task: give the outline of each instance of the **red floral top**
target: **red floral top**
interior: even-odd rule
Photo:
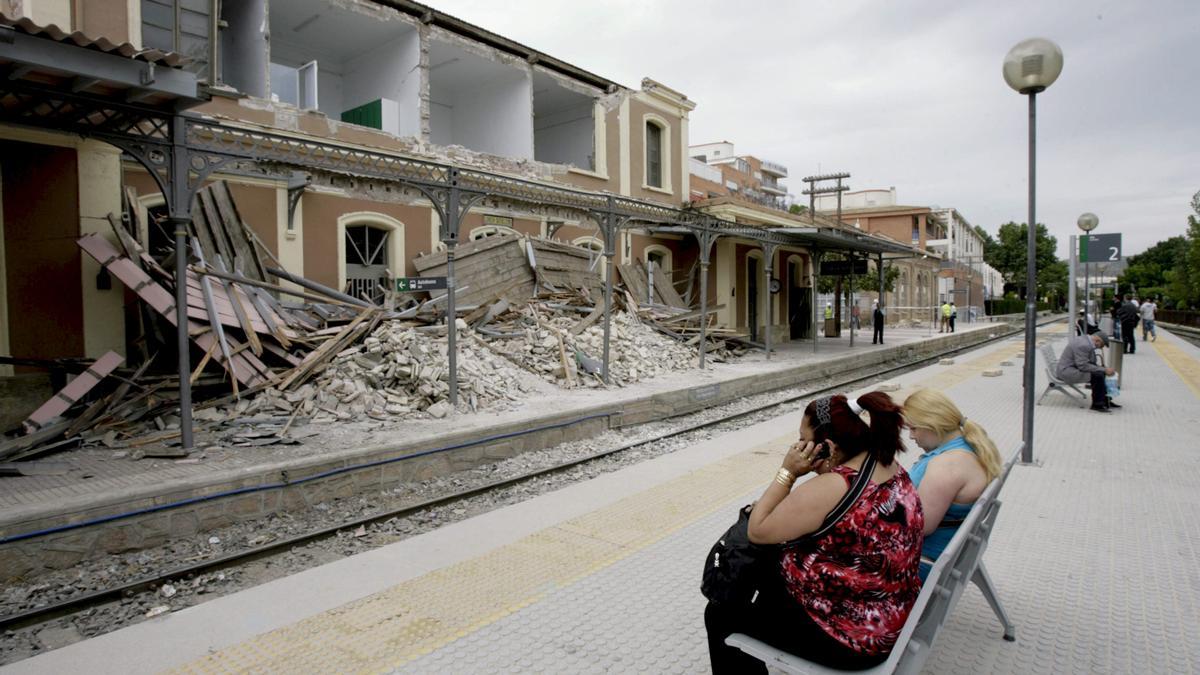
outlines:
[[[854,652],[873,656],[884,655],[890,652],[920,592],[919,566],[924,518],[916,489],[903,467],[894,476],[881,484],[869,483],[858,501],[830,532],[813,544],[789,550],[782,555],[781,565],[784,581],[791,595],[828,634]],[[834,469],[851,485],[858,471],[840,465]]]

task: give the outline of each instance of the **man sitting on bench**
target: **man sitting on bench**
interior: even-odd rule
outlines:
[[[1108,339],[1101,332],[1085,336],[1071,336],[1058,362],[1055,375],[1064,382],[1071,384],[1080,384],[1090,381],[1092,401],[1091,410],[1104,413],[1110,413],[1112,409],[1122,407],[1114,402],[1107,395],[1105,377],[1116,374],[1114,370],[1097,364],[1096,350],[1109,345]]]

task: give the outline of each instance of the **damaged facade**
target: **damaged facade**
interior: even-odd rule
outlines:
[[[500,235],[516,235],[580,247],[598,262],[605,245],[594,207],[571,207],[570,191],[612,204],[612,195],[639,201],[649,217],[617,229],[612,268],[632,293],[617,299],[627,313],[654,316],[666,305],[687,316],[665,330],[688,344],[699,316],[714,316],[717,336],[754,343],[810,337],[814,254],[801,240],[782,243],[767,232],[842,227],[826,218],[800,218],[735,195],[694,199],[687,121],[695,105],[683,94],[647,78],[633,90],[416,3],[394,0],[94,0],[5,0],[1,28],[145,61],[141,83],[117,92],[129,104],[152,101],[155,78],[166,80],[176,67],[196,76],[203,100],[190,102],[188,116],[229,139],[269,136],[307,144],[304,157],[255,157],[261,169],[277,162],[291,171],[260,171],[236,161],[203,176],[203,182],[221,181],[262,254],[292,274],[359,299],[375,295],[398,278],[422,275],[435,266],[449,236],[465,243]],[[97,358],[110,352],[129,357],[146,324],[132,290],[76,243],[92,233],[117,243],[111,216],[122,213],[137,243],[121,247],[133,258],[138,247],[159,258],[175,248],[160,175],[150,173],[145,161],[104,142],[27,126],[0,124],[0,353],[35,361]],[[499,185],[509,176],[525,186],[482,192],[450,236],[430,193],[361,164],[362,172],[327,169],[323,155],[359,152],[369,163],[409,157],[427,166],[484,171]],[[56,389],[9,357],[1,395],[42,402]],[[678,224],[702,214],[732,227],[702,256],[698,233]],[[552,186],[560,200],[542,203],[519,192],[537,185]],[[104,84],[78,76],[64,84],[76,94]],[[787,169],[760,165],[777,193]],[[11,101],[5,114],[18,117],[29,110]],[[854,246],[853,237],[838,236],[830,246]],[[11,80],[24,75],[15,63],[6,68]],[[763,275],[784,280],[773,292]],[[294,282],[280,281],[297,298]]]

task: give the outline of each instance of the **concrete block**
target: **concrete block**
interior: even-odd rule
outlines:
[[[985,377],[998,377],[1002,376],[1004,371],[1001,369],[989,369],[983,371],[982,374]]]
[[[946,366],[954,365],[955,359],[945,358],[938,361],[938,365]]]
[[[877,385],[873,388],[873,390],[885,392],[895,392],[900,390],[901,388],[900,384],[895,382],[885,382]]]
[[[1001,361],[999,365],[1005,367],[1010,367],[1014,365],[1013,361],[1009,360],[1003,360],[1005,361]]]
[[[16,546],[12,545],[0,548],[0,582],[6,582],[24,577],[29,573],[38,568],[33,559]]]
[[[236,518],[243,518],[255,516],[262,512],[263,504],[262,493],[252,493],[237,497],[226,503],[226,511]]]
[[[117,527],[111,527],[105,530],[99,535],[97,543],[98,548],[107,554],[113,554],[140,549],[142,540],[140,529],[136,525],[130,524]]]

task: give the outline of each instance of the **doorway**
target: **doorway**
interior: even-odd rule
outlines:
[[[794,261],[788,261],[788,277],[789,282],[788,295],[788,320],[791,339],[805,339],[811,337],[810,333],[812,316],[811,289],[799,285],[803,274],[803,267]]]
[[[759,339],[758,332],[759,286],[760,272],[759,259],[755,257],[748,257],[747,262],[747,311],[750,340],[756,343]]]

